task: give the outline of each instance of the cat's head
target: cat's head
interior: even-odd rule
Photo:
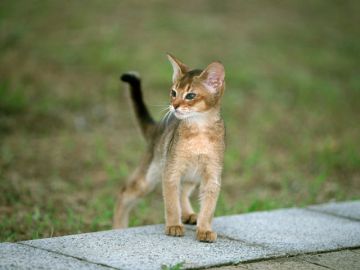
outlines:
[[[223,94],[225,87],[224,79],[225,75],[224,66],[219,62],[213,62],[207,66],[204,70],[192,70],[187,66],[173,56],[168,53],[168,58],[173,68],[173,76],[172,78],[173,84],[170,90],[170,102],[171,104],[170,109],[178,119],[185,119],[203,115],[205,113],[217,110],[219,110],[220,100]]]

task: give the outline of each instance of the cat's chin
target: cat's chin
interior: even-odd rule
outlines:
[[[185,113],[175,112],[173,113],[176,118],[180,120],[183,120],[189,117],[189,114]]]
[[[176,111],[173,113],[176,118],[180,120],[182,120],[190,118],[194,116],[194,113],[190,112],[182,112]]]
[[[178,119],[181,120],[185,120],[191,122],[197,122],[202,123],[202,122],[207,119],[203,117],[204,115],[200,113],[196,112],[188,112],[184,113],[178,112],[174,112],[174,116]]]

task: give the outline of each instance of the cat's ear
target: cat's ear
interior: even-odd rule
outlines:
[[[224,66],[219,62],[214,62],[210,64],[206,67],[206,68],[199,76],[199,78],[206,88],[212,93],[217,93],[221,89],[224,84],[225,73]]]
[[[189,69],[188,67],[179,60],[170,54],[168,52],[167,56],[169,60],[172,65],[173,69],[173,74],[172,78],[173,82],[174,83],[180,79]]]

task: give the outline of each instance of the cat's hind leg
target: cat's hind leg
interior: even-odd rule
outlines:
[[[189,224],[193,225],[197,223],[197,215],[194,211],[191,205],[190,198],[189,198],[191,195],[196,186],[196,183],[190,182],[183,182],[182,186],[181,201],[182,215],[181,213],[182,222],[185,224]]]
[[[119,192],[115,209],[113,221],[113,228],[124,228],[128,227],[129,220],[129,216],[130,212],[137,203],[139,199],[145,196],[155,188],[157,182],[147,177],[148,167],[144,164],[138,167],[130,178],[126,185]]]

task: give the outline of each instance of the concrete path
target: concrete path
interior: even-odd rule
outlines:
[[[360,269],[360,229],[360,201],[335,203],[313,206],[304,209],[294,208],[215,218],[214,227],[218,234],[218,241],[212,244],[196,242],[195,237],[195,227],[188,225],[185,237],[179,238],[164,236],[164,225],[156,225],[132,228],[124,230],[115,230],[20,242],[16,243],[0,243],[0,269],[132,269],[160,269],[181,264],[182,269],[216,267],[223,266],[216,269],[278,269],[280,265],[288,265],[292,267],[279,269],[294,269],[295,265],[308,264],[314,267],[305,269],[342,269],[339,265],[333,268],[326,264],[338,256],[344,263],[344,269]],[[340,250],[344,251],[329,253],[328,258],[324,254],[312,255],[303,255],[310,253],[314,254]],[[345,268],[350,264],[353,268]],[[257,263],[246,263],[252,261]]]
[[[210,270],[245,270],[243,269],[252,270],[324,270],[328,269],[339,270],[356,270],[360,269],[360,249],[354,249],[350,250],[345,250],[329,252],[318,254],[304,255],[259,261],[260,262],[241,263],[235,266],[224,266],[220,267],[208,268]]]

